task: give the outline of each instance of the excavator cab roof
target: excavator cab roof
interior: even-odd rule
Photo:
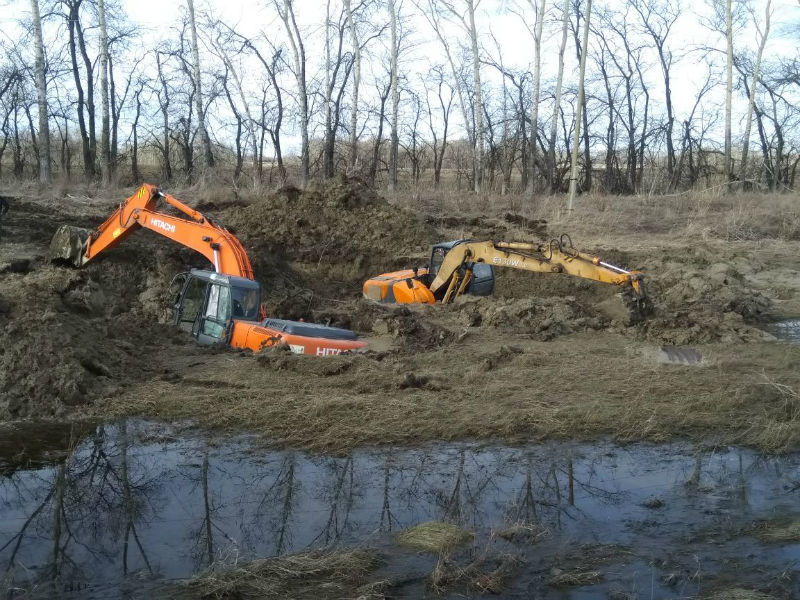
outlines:
[[[261,287],[259,282],[246,278],[200,269],[191,269],[190,275],[199,279],[219,284],[226,285],[237,288],[252,289],[260,291]]]

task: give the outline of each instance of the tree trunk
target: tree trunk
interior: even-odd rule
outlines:
[[[397,179],[398,143],[399,145],[398,128],[399,98],[398,81],[398,56],[399,52],[397,34],[397,16],[395,2],[394,0],[388,0],[388,7],[390,12],[391,26],[391,85],[392,108],[390,142],[389,175],[388,190],[393,193],[396,189]]]
[[[93,178],[96,173],[96,161],[97,155],[96,140],[96,113],[94,101],[94,67],[93,62],[89,56],[87,51],[85,42],[84,31],[80,22],[77,7],[75,13],[77,38],[86,73],[86,85],[85,104],[88,120],[88,163],[85,165],[86,175]]]
[[[205,166],[208,170],[214,166],[214,159],[211,147],[210,139],[206,125],[206,118],[203,100],[201,74],[201,69],[194,4],[194,0],[187,0],[189,14],[193,60],[193,78],[195,81],[195,99],[199,132],[204,153],[204,158]]]
[[[732,151],[731,134],[732,110],[732,91],[733,49],[731,0],[726,0],[726,22],[727,44],[726,86],[725,125],[724,156],[724,188],[726,191],[732,175],[731,168]]]
[[[577,158],[580,129],[581,114],[585,110],[584,103],[584,81],[586,61],[586,57],[588,53],[588,35],[590,26],[591,8],[592,0],[587,0],[582,46],[580,58],[580,66],[578,86],[578,95],[575,119],[574,137],[572,150],[570,183],[567,207],[568,212],[573,211],[573,203],[577,185]],[[591,164],[586,164],[587,178]]]
[[[548,154],[548,163],[549,171],[548,176],[551,192],[555,192],[558,188],[560,182],[556,182],[557,174],[555,156],[555,150],[557,135],[558,117],[560,109],[562,90],[564,66],[564,56],[566,48],[568,32],[569,14],[569,0],[564,0],[562,22],[562,34],[558,57],[558,70],[555,93],[554,105],[550,128],[550,132]]]
[[[536,21],[534,40],[535,61],[533,79],[533,92],[531,109],[530,160],[528,186],[528,196],[531,201],[536,190],[536,170],[537,148],[538,117],[540,90],[541,68],[541,42],[546,0],[537,0],[539,3]]]
[[[474,110],[476,126],[475,145],[475,166],[474,189],[475,193],[480,193],[482,184],[484,164],[484,132],[483,111],[482,90],[480,70],[480,59],[474,10],[474,0],[468,0],[469,32],[471,41],[473,64],[474,104]]]
[[[356,25],[351,5],[351,0],[344,0],[347,16],[353,50],[354,61],[353,70],[354,74],[353,85],[352,110],[350,124],[350,149],[349,166],[351,171],[355,170],[357,162],[358,152],[357,146],[358,140],[358,130],[357,132],[358,116],[359,91],[361,76],[361,52]]]
[[[100,32],[100,90],[102,98],[101,107],[102,112],[101,119],[100,166],[102,185],[107,186],[110,182],[110,129],[109,106],[108,73],[108,39],[105,15],[105,0],[98,0],[97,6]]]
[[[279,4],[280,0],[273,0],[286,29],[293,55],[295,76],[298,88],[298,102],[300,110],[301,145],[301,186],[305,189],[309,180],[310,164],[308,123],[309,125],[308,110],[308,99],[306,83],[306,62],[305,49],[294,14],[292,0],[283,0],[283,6]]]
[[[135,97],[136,108],[132,128],[132,139],[131,162],[131,173],[135,186],[139,182],[141,178],[138,165],[138,123],[141,112],[141,107],[140,90],[137,90]]]
[[[765,11],[765,21],[764,30],[760,42],[754,69],[752,82],[748,100],[748,106],[747,115],[745,121],[745,130],[743,140],[741,163],[740,167],[739,178],[741,185],[744,185],[747,178],[747,165],[749,146],[749,140],[751,129],[753,110],[760,73],[760,69],[763,53],[770,30],[771,18],[772,9],[771,11],[772,0],[767,0]]]
[[[34,34],[35,54],[35,62],[34,66],[38,105],[39,139],[38,149],[39,153],[39,180],[41,184],[48,184],[51,180],[50,157],[50,140],[47,95],[41,22],[38,0],[31,0],[32,18],[32,25]]]

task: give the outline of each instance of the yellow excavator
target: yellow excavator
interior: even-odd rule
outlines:
[[[363,288],[363,297],[383,303],[414,303],[433,304],[437,302],[448,304],[463,294],[486,296],[494,291],[494,267],[502,267],[544,273],[565,274],[619,286],[631,322],[639,321],[652,313],[652,305],[645,286],[643,272],[627,270],[575,249],[569,236],[565,234],[546,243],[458,240],[436,244],[432,248],[428,266],[382,274],[365,281]]]

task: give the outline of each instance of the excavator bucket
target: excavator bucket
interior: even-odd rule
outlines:
[[[626,326],[633,325],[644,321],[653,314],[654,308],[649,296],[639,294],[630,287],[620,292],[615,294],[609,298],[596,304],[595,307],[601,314],[610,319]],[[642,285],[639,290],[644,290]]]
[[[91,233],[90,230],[63,224],[56,232],[51,240],[49,253],[51,260],[58,261],[65,261],[79,267],[83,264],[83,257],[85,249],[85,244]]]

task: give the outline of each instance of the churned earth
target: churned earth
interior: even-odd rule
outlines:
[[[800,316],[799,234],[791,228],[760,223],[758,232],[738,239],[723,227],[730,206],[696,199],[709,207],[698,217],[685,199],[687,220],[663,219],[648,200],[628,199],[635,222],[626,217],[625,206],[608,207],[590,199],[573,216],[511,212],[498,200],[496,209],[444,216],[421,201],[412,210],[386,200],[356,180],[340,180],[302,192],[292,187],[260,196],[184,192],[178,196],[226,224],[241,239],[266,290],[267,314],[352,328],[370,343],[367,353],[318,360],[277,350],[258,353],[201,347],[168,324],[172,276],[191,266],[204,266],[204,258],[144,230],[81,270],[49,262],[46,243],[59,224],[95,227],[113,211],[121,197],[16,197],[0,236],[0,419],[133,416],[192,419],[203,425],[259,432],[267,443],[320,451],[342,451],[364,444],[414,444],[431,440],[486,439],[513,441],[553,437],[585,439],[607,436],[626,441],[686,438],[747,445],[770,451],[794,450],[800,442],[800,349],[768,334],[769,322]],[[562,276],[498,270],[495,295],[483,298],[465,297],[448,306],[386,306],[360,298],[362,280],[381,272],[425,263],[430,242],[491,234],[494,239],[538,241],[568,231],[577,247],[623,267],[644,270],[656,310],[651,318],[634,326],[613,320],[603,308],[617,293],[611,286]],[[775,202],[774,198],[753,196],[750,205]],[[766,208],[753,219],[780,218]]]

